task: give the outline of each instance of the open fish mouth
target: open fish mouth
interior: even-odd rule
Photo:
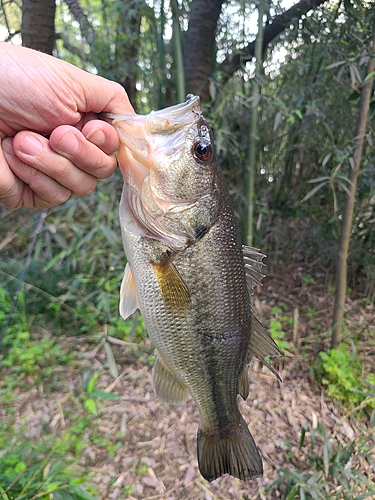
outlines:
[[[159,152],[165,155],[169,156],[173,153],[171,149],[176,150],[183,145],[184,140],[186,133],[186,129],[198,122],[201,117],[200,104],[200,96],[188,95],[185,102],[157,111],[153,111],[147,115],[127,115],[104,113],[101,116],[107,121],[116,127],[120,136],[122,143],[133,152],[137,156],[147,157]]]
[[[152,168],[156,168],[160,158],[178,159],[186,146],[186,136],[191,127],[201,119],[200,102],[200,96],[188,95],[185,102],[157,111],[153,111],[147,115],[139,115],[102,113],[101,117],[112,124],[117,130],[122,143],[118,153],[118,160],[125,182],[139,189]]]

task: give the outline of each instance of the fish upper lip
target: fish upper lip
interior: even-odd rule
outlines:
[[[104,113],[100,113],[99,117],[115,125],[120,122],[132,121],[133,122],[145,122],[153,123],[153,130],[149,132],[154,133],[168,134],[169,130],[173,131],[173,130],[193,124],[199,120],[202,115],[200,108],[200,96],[189,95],[186,101],[157,111],[152,111],[147,115],[122,114]],[[160,122],[160,130],[157,129],[157,123]],[[195,115],[195,119],[191,118]]]
[[[118,131],[122,144],[131,151],[134,157],[139,161],[147,161],[149,169],[154,160],[163,156],[174,157],[182,150],[184,144],[187,131],[201,120],[202,116],[200,109],[200,100],[199,96],[189,95],[185,102],[160,110],[152,112],[146,115],[139,115],[102,113],[101,117],[110,122]]]

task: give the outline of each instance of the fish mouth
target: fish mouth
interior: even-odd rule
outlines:
[[[121,144],[118,154],[118,161],[125,181],[139,188],[151,169],[156,168],[163,159],[172,160],[178,159],[186,146],[186,136],[191,127],[201,119],[200,100],[199,96],[188,95],[185,102],[152,112],[147,115],[138,115],[102,113],[101,117],[112,124],[116,129],[120,138]]]
[[[201,115],[200,106],[200,97],[190,94],[188,94],[185,102],[181,103],[156,111],[152,111],[147,115],[101,113],[100,117],[109,122],[116,127],[121,123],[125,122],[130,124],[135,123],[142,123],[151,125],[150,132],[154,134],[167,134],[176,129],[184,126],[192,121],[197,121]]]

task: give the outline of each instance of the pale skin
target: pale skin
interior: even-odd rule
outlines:
[[[108,178],[116,169],[116,160],[114,153],[120,147],[117,133],[111,125],[97,118],[100,112],[123,113],[135,113],[124,90],[119,84],[91,74],[61,60],[33,50],[0,42],[0,200],[10,211],[23,207],[46,208],[56,206],[64,202],[72,195],[85,196],[94,191],[98,179]]]

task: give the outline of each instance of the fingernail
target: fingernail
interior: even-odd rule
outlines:
[[[14,155],[14,153],[12,143],[12,139],[8,138],[6,138],[1,142],[1,146],[4,152],[9,155]]]
[[[106,141],[106,137],[104,133],[101,129],[97,128],[93,130],[88,134],[87,133],[86,139],[98,146],[102,145]]]
[[[21,142],[19,147],[21,152],[30,156],[39,156],[43,149],[43,145],[41,143],[36,137],[32,135],[27,135]]]
[[[80,147],[80,143],[76,136],[73,132],[68,132],[64,135],[63,135],[59,142],[57,150],[62,151],[68,154],[74,154],[78,151]]]

